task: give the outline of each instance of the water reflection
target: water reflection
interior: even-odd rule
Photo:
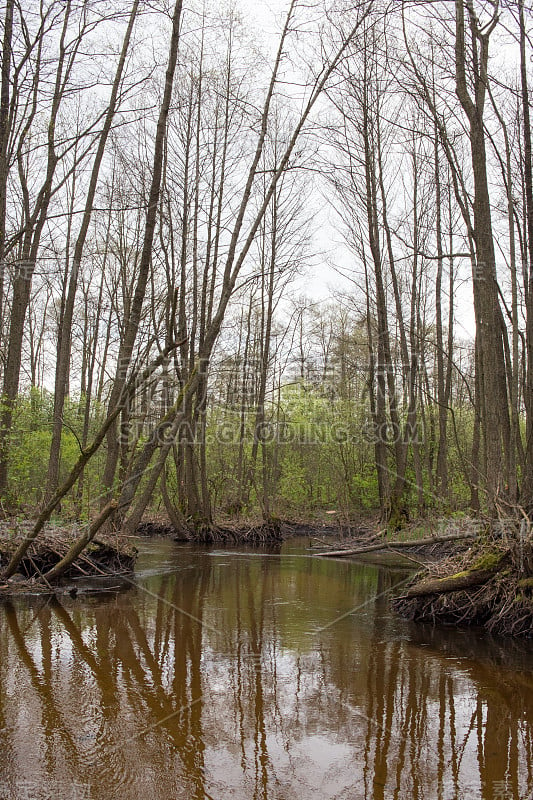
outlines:
[[[308,558],[303,552],[286,555],[197,551],[162,543],[148,546],[140,565],[139,586],[125,593],[87,598],[8,603],[0,611],[0,798],[132,798],[287,800],[294,798],[383,798],[488,798],[527,798],[533,790],[532,755],[533,685],[531,647],[498,643],[475,635],[410,626],[389,615],[386,592],[404,576],[374,567]]]

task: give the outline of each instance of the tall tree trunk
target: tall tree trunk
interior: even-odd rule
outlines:
[[[14,0],[6,0],[4,24],[4,33],[2,49],[1,83],[0,90],[0,320],[3,320],[4,298],[5,264],[5,249],[8,173],[9,172],[8,159],[10,88],[10,78]],[[0,347],[2,343],[2,330],[0,326]]]
[[[476,261],[473,279],[474,304],[479,351],[480,385],[483,414],[483,436],[486,467],[485,486],[489,511],[495,513],[498,497],[506,494],[509,483],[510,453],[510,425],[503,340],[503,320],[499,303],[497,277],[489,193],[483,112],[488,78],[487,72],[489,37],[497,18],[481,33],[471,3],[467,3],[472,41],[472,79],[474,87],[474,101],[469,94],[466,73],[466,61],[464,0],[456,0],[456,93],[469,121],[469,134],[474,183],[474,235],[476,251]]]
[[[528,277],[526,292],[526,379],[524,389],[524,401],[526,413],[525,461],[521,497],[521,503],[529,515],[533,514],[533,180],[532,147],[530,112],[530,104],[527,75],[526,32],[524,16],[524,0],[518,0],[520,35],[520,65],[523,123],[523,168],[525,191],[525,231],[527,264],[526,269]]]
[[[130,365],[133,351],[138,332],[150,269],[160,193],[165,140],[178,52],[182,4],[182,0],[176,0],[172,17],[172,28],[163,97],[160,109],[155,136],[152,175],[141,255],[137,270],[138,275],[127,326],[119,349],[116,373],[109,400],[109,409],[113,408],[121,394]],[[109,429],[107,436],[107,454],[103,477],[103,485],[110,491],[114,480],[119,454],[119,442],[116,424]]]
[[[78,279],[87,235],[92,215],[100,168],[116,110],[119,91],[121,85],[132,33],[139,6],[139,0],[134,0],[131,10],[113,83],[108,107],[93,163],[80,230],[75,244],[72,264],[62,317],[59,324],[55,376],[52,438],[49,458],[45,502],[54,492],[58,483],[62,427],[63,429],[63,411],[70,368],[70,360],[73,316]]]
[[[71,0],[66,0],[59,46],[59,56],[55,75],[54,92],[48,124],[47,137],[46,171],[33,210],[30,210],[27,178],[24,174],[22,148],[36,113],[35,105],[20,137],[17,153],[20,177],[22,182],[26,225],[23,240],[21,260],[16,266],[14,279],[6,363],[2,391],[2,408],[0,414],[0,498],[6,493],[8,480],[7,463],[14,407],[18,393],[25,320],[30,299],[32,278],[39,250],[41,235],[47,219],[47,215],[52,193],[52,185],[58,161],[56,150],[55,131],[61,103],[65,95],[67,81],[72,65],[72,58],[67,57],[66,44],[71,8]],[[38,50],[34,93],[39,82],[40,58],[42,53]]]
[[[442,288],[443,266],[444,261],[441,206],[442,200],[439,155],[438,133],[436,130],[434,143],[435,165],[436,240],[437,250],[437,268],[435,288],[436,330],[437,392],[439,433],[437,457],[436,479],[438,494],[446,503],[449,499],[448,478],[448,454],[447,431],[448,412],[445,389],[444,346],[442,311]],[[448,302],[452,303],[451,295]],[[448,353],[450,359],[452,354]]]

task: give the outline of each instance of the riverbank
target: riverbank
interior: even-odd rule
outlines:
[[[311,546],[317,550],[317,555],[329,558],[356,558],[361,561],[369,561],[380,564],[389,563],[420,566],[429,565],[467,550],[480,534],[483,526],[478,521],[463,517],[460,521],[443,519],[435,522],[421,521],[406,526],[400,531],[396,531],[392,534],[376,521],[368,520],[353,527],[350,533],[333,542],[327,540],[327,536],[313,536]]]
[[[0,595],[43,592],[53,591],[58,584],[63,588],[75,579],[133,574],[137,552],[133,543],[137,537],[154,538],[165,538],[178,542],[194,542],[198,544],[223,544],[227,545],[254,544],[281,544],[285,539],[303,533],[338,538],[343,529],[338,525],[317,521],[307,523],[273,519],[268,525],[259,519],[240,520],[235,522],[227,518],[209,529],[197,531],[177,530],[165,515],[150,515],[140,524],[135,537],[101,531],[76,558],[70,566],[61,574],[61,578],[50,583],[46,579],[47,573],[66,556],[69,550],[83,534],[87,526],[79,522],[66,523],[59,520],[47,524],[36,540],[31,543],[16,573],[8,579],[0,581]],[[8,516],[0,521],[0,576],[17,548],[32,532],[34,523],[31,519],[14,516]]]
[[[145,537],[169,538],[179,542],[194,542],[204,544],[257,544],[281,542],[294,536],[309,536],[311,540],[319,541],[323,539],[335,541],[337,546],[345,542],[357,541],[376,534],[379,527],[377,519],[368,517],[348,520],[341,517],[337,518],[328,511],[308,519],[284,519],[273,517],[268,524],[259,517],[240,518],[236,520],[229,517],[222,517],[208,529],[190,530],[177,529],[169,521],[167,516],[163,514],[148,515],[140,524],[137,531],[138,535]]]
[[[50,585],[44,577],[48,571],[63,559],[71,547],[83,533],[85,525],[78,523],[67,524],[47,524],[37,539],[31,543],[15,575],[5,581],[0,580],[0,594],[20,593],[24,591],[50,591]],[[94,539],[67,569],[62,576],[61,583],[80,577],[90,578],[108,576],[118,576],[133,573],[137,551],[130,538],[122,535],[113,533],[102,535]],[[10,518],[0,521],[0,575],[18,546],[31,532],[33,525],[32,521]]]
[[[531,638],[533,634],[533,542],[531,533],[509,523],[505,530],[499,525],[487,525],[485,531],[475,539],[467,549],[429,565],[415,576],[404,592],[393,600],[392,606],[401,616],[412,621],[434,625],[479,626],[496,635]]]
[[[141,522],[136,535],[147,538],[164,538],[179,542],[195,542],[201,544],[244,545],[278,544],[294,536],[309,536],[309,549],[319,558],[351,558],[384,566],[405,566],[417,570],[409,586],[392,601],[392,607],[399,615],[414,622],[453,626],[481,626],[491,633],[517,637],[531,637],[533,633],[533,543],[531,533],[524,537],[521,527],[492,525],[467,518],[424,525],[419,522],[391,535],[374,519],[352,520],[341,525],[324,515],[322,519],[291,521],[276,520],[268,526],[257,520],[235,523],[226,520],[202,538],[177,531],[164,516],[155,516]],[[43,576],[62,559],[84,530],[78,522],[69,525],[49,524],[36,541],[32,543],[16,574],[6,581],[0,581],[0,595],[56,591],[56,584],[50,585]],[[73,579],[131,575],[134,570],[137,552],[134,543],[136,538],[117,534],[101,534],[81,553],[60,580],[60,587],[71,586]],[[31,532],[32,522],[12,519],[0,521],[0,573],[23,538]]]
[[[440,521],[428,535],[417,525],[406,527],[401,533],[390,536],[380,531],[366,537],[358,536],[345,540],[339,549],[323,539],[317,540],[318,556],[329,558],[349,558],[387,565],[403,563],[418,568],[407,588],[392,601],[392,607],[399,615],[413,622],[460,627],[475,626],[483,628],[492,634],[513,637],[533,638],[533,536],[530,529],[517,521],[493,522],[465,518],[460,521]]]

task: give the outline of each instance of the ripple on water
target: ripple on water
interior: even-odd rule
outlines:
[[[403,576],[385,568],[316,558],[291,544],[290,553],[264,554],[258,551],[182,547],[168,542],[143,542],[135,590],[98,599],[64,598],[54,604],[40,598],[18,601],[0,609],[0,800],[50,799],[121,800],[208,800],[353,800],[379,798],[475,797],[482,799],[525,797],[532,791],[533,713],[533,646],[496,642],[475,632],[439,631],[401,621],[390,612],[387,599]]]

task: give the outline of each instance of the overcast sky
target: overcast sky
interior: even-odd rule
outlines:
[[[292,296],[305,295],[317,302],[332,299],[339,289],[357,293],[356,286],[362,282],[361,267],[354,255],[345,243],[334,211],[331,205],[324,201],[324,194],[328,195],[328,187],[324,185],[315,191],[310,211],[313,215],[312,219],[313,239],[311,246],[312,257],[306,270],[291,286],[289,290]],[[241,12],[245,23],[249,24],[251,31],[257,31],[258,40],[267,50],[269,39],[275,48],[287,11],[290,5],[290,0],[235,0],[236,6]],[[458,338],[473,338],[475,327],[471,287],[468,280],[458,282],[455,300],[457,333]],[[352,276],[351,280],[343,279],[342,274]],[[465,274],[469,275],[470,267],[466,266]]]

